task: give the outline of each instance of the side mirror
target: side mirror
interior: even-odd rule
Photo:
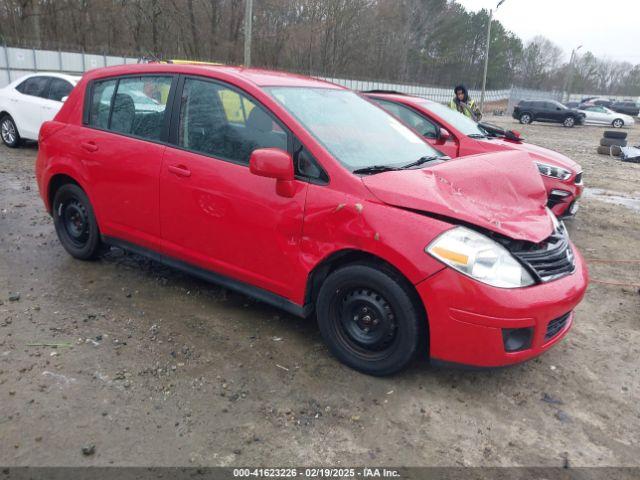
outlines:
[[[443,144],[447,141],[450,140],[451,136],[450,132],[444,128],[440,128],[438,134],[438,143]]]
[[[293,197],[295,190],[295,178],[292,158],[290,154],[278,148],[263,148],[254,150],[251,154],[249,162],[250,172],[256,175],[276,179],[276,190],[277,194],[285,197]]]
[[[66,102],[66,101],[69,97],[67,96],[65,96],[61,98],[61,102]]]

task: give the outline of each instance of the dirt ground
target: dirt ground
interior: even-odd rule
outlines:
[[[114,249],[97,262],[87,263],[72,259],[63,250],[39,198],[33,172],[36,146],[13,150],[0,146],[0,465],[64,466],[113,465],[267,465],[524,466],[640,466],[640,296],[636,287],[592,283],[567,338],[542,357],[518,366],[498,370],[468,371],[432,367],[424,361],[400,375],[382,379],[368,377],[344,367],[329,355],[314,324],[143,259]],[[576,219],[567,222],[572,238],[588,259],[640,260],[640,164],[629,164],[594,153],[603,128],[536,125],[517,127],[529,141],[559,150],[582,164],[589,189]],[[640,264],[589,262],[592,278],[640,285]],[[640,143],[639,125],[629,132],[632,143]],[[496,122],[516,126],[510,118],[499,117]]]

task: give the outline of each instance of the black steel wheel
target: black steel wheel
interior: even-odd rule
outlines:
[[[362,372],[374,375],[389,375],[403,369],[414,358],[419,345],[426,335],[426,320],[408,283],[393,272],[371,265],[353,264],[341,268],[329,275],[322,285],[316,304],[319,327],[325,341],[334,355],[345,364]]]
[[[55,228],[60,241],[69,254],[78,259],[86,260],[94,258],[98,253],[100,245],[100,236],[94,213],[88,198],[85,193],[77,184],[65,184],[58,189],[54,196],[52,210]]]

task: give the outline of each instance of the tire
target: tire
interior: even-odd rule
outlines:
[[[604,131],[603,137],[606,138],[616,139],[620,139],[622,140],[627,138],[627,132],[617,131]]]
[[[520,115],[519,120],[521,124],[531,124],[533,121],[533,116],[529,113],[525,112]]]
[[[70,183],[62,186],[55,193],[52,209],[54,224],[59,240],[67,252],[75,258],[82,260],[94,259],[98,255],[100,248],[100,234],[93,209],[87,195],[78,185]]]
[[[624,122],[623,120],[618,118],[619,119],[614,119],[613,123],[612,121],[612,126],[615,128],[621,128],[624,126]]]
[[[564,127],[571,128],[575,126],[576,121],[574,117],[570,116],[567,116],[562,123]]]
[[[603,155],[611,155],[611,147],[605,146],[600,146],[598,147],[597,148],[597,153]]]
[[[614,145],[610,147],[610,154],[617,157],[621,156],[622,152],[621,147],[616,145]]]
[[[600,141],[600,145],[608,147],[613,146],[618,146],[622,147],[627,146],[627,140],[622,139],[606,138],[602,138]]]
[[[376,376],[390,375],[404,369],[415,356],[420,345],[426,344],[426,320],[409,283],[390,269],[381,269],[369,264],[356,263],[340,268],[329,275],[323,283],[316,301],[316,309],[320,332],[333,355],[346,365],[361,372]]]
[[[14,121],[10,115],[6,114],[0,119],[0,136],[2,140],[5,145],[11,148],[15,148],[19,147],[21,143],[21,139],[16,125]]]

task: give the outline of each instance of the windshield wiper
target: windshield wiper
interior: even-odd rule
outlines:
[[[393,171],[398,170],[398,168],[386,165],[374,165],[371,166],[360,168],[352,171],[355,174],[374,174],[383,172],[388,171]]]
[[[405,169],[406,169],[424,164],[433,161],[442,159],[442,157],[434,155],[432,156],[425,156],[421,157],[417,160],[408,164],[404,165],[400,168]]]
[[[480,133],[473,133],[468,135],[469,138],[479,139],[488,138],[488,136]]]

